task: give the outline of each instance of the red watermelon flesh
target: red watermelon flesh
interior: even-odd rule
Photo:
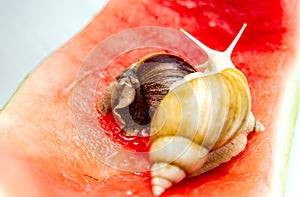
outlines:
[[[13,196],[66,196],[152,196],[149,173],[132,173],[117,170],[105,165],[96,158],[85,147],[77,134],[72,108],[72,91],[73,83],[84,59],[92,49],[104,39],[111,35],[126,29],[140,26],[153,25],[171,27],[176,29],[183,28],[212,48],[219,50],[224,50],[232,40],[243,23],[248,23],[247,29],[233,53],[233,61],[237,67],[243,71],[248,79],[252,95],[253,103],[252,111],[267,129],[264,133],[250,134],[248,146],[242,153],[230,161],[211,171],[200,176],[186,180],[166,191],[163,196],[267,196],[272,189],[271,180],[274,144],[275,119],[274,115],[279,101],[282,85],[286,79],[285,75],[292,66],[291,61],[294,57],[296,49],[293,43],[296,39],[297,19],[297,2],[285,0],[243,1],[218,0],[196,1],[147,0],[139,1],[124,1],[112,0],[93,20],[85,29],[43,62],[31,73],[5,108],[0,113],[0,139],[1,145],[0,180]]]

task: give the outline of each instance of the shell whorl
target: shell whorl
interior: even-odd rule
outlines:
[[[216,149],[222,146],[238,135],[242,131],[246,124],[251,111],[251,102],[250,93],[246,78],[238,69],[226,69],[219,73],[209,75],[197,76],[190,76],[198,74],[192,74],[185,76],[186,80],[182,80],[181,83],[175,84],[171,87],[170,91],[161,102],[152,119],[151,126],[151,139],[153,142],[160,137],[170,135],[176,135],[185,137],[210,150]]]
[[[206,162],[208,150],[200,145],[196,144],[191,140],[187,138],[180,136],[163,136],[154,141],[152,144],[150,152],[150,160],[154,163],[151,168],[152,183],[154,195],[158,196],[175,183],[179,182],[186,177],[186,175],[194,172],[198,169]]]
[[[170,87],[173,83],[182,79],[187,75],[191,73],[196,72],[194,68],[188,63],[180,57],[162,52],[151,54],[148,56],[146,56],[140,60],[137,64],[136,72],[139,79],[144,96],[147,103],[149,107],[151,112],[154,113],[154,112],[163,98],[168,92]]]

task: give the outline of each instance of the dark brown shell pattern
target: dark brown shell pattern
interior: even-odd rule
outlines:
[[[99,101],[98,106],[101,113],[105,115],[112,111],[113,114],[116,121],[124,133],[129,136],[149,136],[149,130],[151,119],[160,102],[168,92],[170,87],[173,83],[182,79],[187,75],[196,71],[188,62],[178,56],[166,53],[154,53],[144,57],[137,62],[133,64],[127,69],[123,71],[117,76],[115,81],[110,84],[105,91],[104,95]]]

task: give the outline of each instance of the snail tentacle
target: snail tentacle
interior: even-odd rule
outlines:
[[[234,48],[241,36],[246,26],[244,23],[241,29],[233,41],[229,46],[224,52],[217,51],[210,48],[205,45],[200,41],[184,30],[180,29],[184,34],[202,49],[203,49],[206,54],[207,52],[208,58],[208,63],[207,68],[209,72],[219,71],[219,72],[227,68],[235,68],[235,67],[230,58],[232,52]]]
[[[247,25],[245,22],[242,27],[234,39],[229,46],[224,52],[226,55],[226,56],[230,58],[234,48],[235,48],[236,45],[244,31]]]

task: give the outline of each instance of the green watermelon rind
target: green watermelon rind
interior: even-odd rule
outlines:
[[[22,81],[18,86],[14,92],[10,97],[8,100],[0,110],[0,114],[2,112],[11,101],[18,92],[19,88],[20,90],[26,80],[28,79],[31,74],[31,72],[27,74]]]
[[[272,189],[271,196],[285,196],[286,190],[287,177],[288,173],[289,162],[291,158],[291,152],[297,121],[299,115],[300,101],[300,68],[299,64],[300,60],[299,54],[296,59],[293,63],[295,65],[293,69],[291,69],[288,79],[285,84],[283,92],[281,96],[278,113],[276,124],[276,128],[275,145],[273,167],[273,171],[271,176],[272,184]]]

